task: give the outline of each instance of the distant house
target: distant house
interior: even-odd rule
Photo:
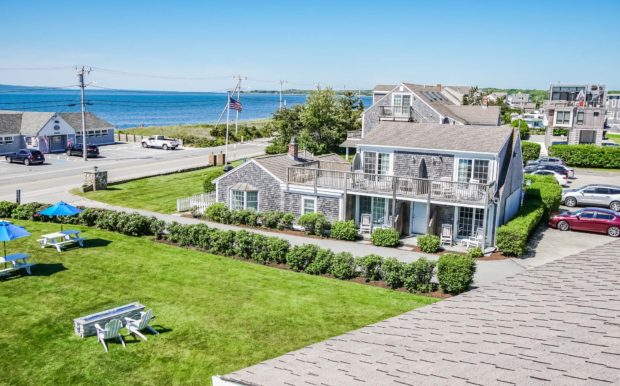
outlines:
[[[605,106],[606,108],[606,125],[616,131],[620,131],[620,94],[608,94],[607,97]]]
[[[530,102],[530,95],[526,93],[522,93],[518,92],[520,93],[510,94],[508,95],[506,101],[509,106],[515,108],[523,108],[527,107]],[[534,106],[535,108],[535,103]]]
[[[606,89],[604,85],[564,84],[550,86],[549,100],[545,102],[543,107],[549,124],[546,135],[547,146],[551,144],[552,128],[563,128],[568,130],[568,144],[595,144],[600,146],[602,144],[606,118]]]
[[[69,143],[81,143],[82,139],[81,118],[81,113],[28,112],[14,111],[0,111],[0,154],[8,154],[24,148],[36,149],[46,153],[63,152]],[[110,144],[114,143],[114,126],[90,113],[86,113],[86,127],[87,143],[97,145]]]
[[[505,92],[492,92],[486,96],[489,102],[497,102],[500,98],[504,98],[504,100],[507,96],[507,93]]]
[[[500,107],[494,106],[477,106],[463,105],[463,98],[469,91],[471,87],[459,86],[444,86],[440,85],[430,86],[407,83],[402,83],[398,85],[378,85],[373,90],[373,104],[364,112],[362,120],[362,130],[364,134],[368,134],[382,121],[393,121],[417,123],[433,123],[471,125],[485,125],[496,126],[500,124]]]
[[[479,228],[487,247],[495,244],[496,228],[513,217],[519,208],[523,181],[521,145],[518,133],[508,126],[452,125],[437,123],[417,123],[393,121],[380,121],[356,140],[357,152],[351,165],[335,155],[316,156],[298,151],[298,144],[291,143],[287,154],[260,157],[250,160],[215,180],[217,201],[225,203],[230,209],[279,210],[290,212],[297,216],[311,212],[321,212],[330,220],[352,220],[359,224],[363,216],[369,216],[374,228],[393,227],[404,235],[439,233],[443,225],[452,227],[454,242],[476,235]]]

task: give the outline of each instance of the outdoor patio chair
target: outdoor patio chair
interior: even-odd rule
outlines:
[[[359,233],[362,235],[366,233],[371,234],[372,232],[372,218],[370,214],[362,214],[361,217],[360,228]]]
[[[463,240],[462,243],[465,247],[469,248],[473,248],[478,247],[482,249],[483,249],[483,245],[482,244],[484,236],[484,232],[483,228],[479,227],[480,228],[477,228],[474,236],[471,236],[466,239]]]
[[[159,334],[155,329],[149,326],[149,322],[154,318],[153,311],[154,310],[150,309],[145,312],[140,313],[141,316],[139,320],[133,319],[126,317],[126,327],[129,332],[135,337],[136,335],[145,340],[145,342],[148,338],[139,331],[141,331],[146,329],[153,333],[157,335]]]
[[[104,347],[105,351],[108,352],[108,348],[105,342],[107,340],[116,338],[119,339],[123,346],[125,348],[125,343],[121,334],[120,335],[120,330],[122,327],[122,322],[118,319],[113,319],[106,323],[103,329],[99,324],[95,324],[95,329],[96,327],[98,341],[100,341]]]
[[[442,224],[441,234],[440,237],[441,245],[443,245],[447,244],[452,247],[453,243],[452,224]]]

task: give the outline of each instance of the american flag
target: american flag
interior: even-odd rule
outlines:
[[[229,97],[229,108],[237,111],[240,112],[242,111],[242,104],[238,101],[231,97]]]

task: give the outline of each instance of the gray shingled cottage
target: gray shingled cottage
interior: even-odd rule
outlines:
[[[28,112],[0,110],[0,155],[13,153],[20,149],[26,148],[39,150],[45,153],[63,152],[69,143],[82,143],[82,128],[81,113]],[[91,113],[86,113],[86,127],[87,143],[95,145],[114,144],[114,126]]]
[[[371,131],[355,142],[357,152],[351,164],[344,162],[337,155],[315,156],[298,152],[297,144],[290,144],[288,154],[260,157],[253,159],[215,180],[218,202],[225,202],[231,209],[282,210],[298,215],[310,212],[322,212],[331,220],[353,219],[358,225],[363,215],[370,215],[374,227],[394,227],[404,235],[439,233],[443,224],[452,225],[454,241],[474,236],[478,228],[484,229],[486,246],[494,245],[497,227],[513,217],[519,208],[523,180],[520,136],[511,127],[379,121]]]

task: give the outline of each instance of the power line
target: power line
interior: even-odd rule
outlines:
[[[0,71],[30,71],[32,70],[36,71],[57,70],[65,70],[73,68],[69,66],[55,66],[53,67],[0,67]]]
[[[168,75],[150,74],[109,69],[98,67],[91,67],[94,69],[104,72],[111,73],[128,76],[134,76],[152,78],[168,79],[185,80],[205,80],[226,79],[230,79],[233,75],[219,76],[202,77],[192,76],[174,76]]]

